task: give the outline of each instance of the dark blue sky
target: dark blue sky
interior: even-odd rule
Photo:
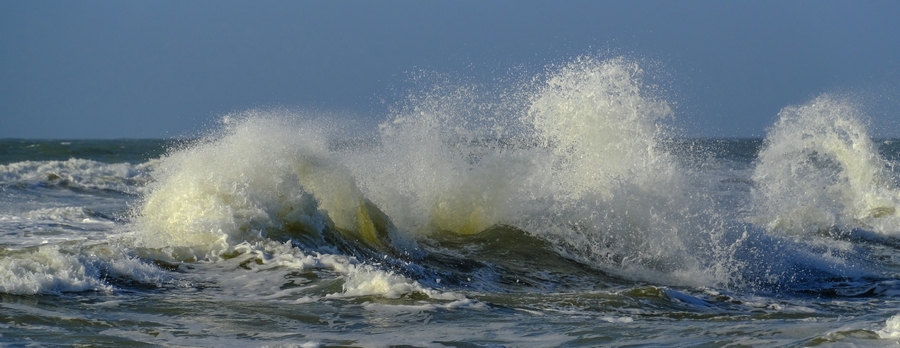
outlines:
[[[196,132],[211,124],[222,114],[257,107],[285,107],[322,110],[381,120],[408,84],[409,73],[424,70],[461,76],[474,81],[489,81],[507,76],[512,68],[540,72],[548,64],[563,63],[581,55],[624,55],[653,63],[654,79],[666,82],[667,96],[687,134],[707,136],[762,136],[784,106],[803,103],[824,92],[855,94],[871,116],[875,135],[900,137],[900,1],[346,1],[32,1],[0,0],[0,138],[161,138]]]

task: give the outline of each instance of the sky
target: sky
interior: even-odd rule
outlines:
[[[653,79],[664,81],[664,98],[675,107],[675,117],[687,136],[760,137],[773,125],[781,108],[806,102],[823,93],[852,94],[870,117],[873,136],[900,136],[900,1],[320,1],[170,1],[0,0],[0,138],[82,139],[87,138],[170,138],[204,131],[225,114],[256,108],[287,108],[337,114],[374,123],[385,120],[391,107],[401,103],[412,75],[423,71],[460,76],[471,81],[497,81],[519,69],[538,74],[554,64],[563,64],[584,55],[602,58],[623,55],[653,67]]]

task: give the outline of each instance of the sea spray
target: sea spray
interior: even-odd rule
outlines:
[[[525,234],[545,242],[536,244],[572,261],[625,279],[684,285],[742,287],[777,283],[795,266],[783,243],[753,226],[732,222],[705,190],[706,181],[696,179],[689,159],[677,159],[672,138],[678,135],[666,125],[673,116],[672,108],[643,81],[643,69],[627,58],[599,59],[585,57],[549,70],[523,86],[497,91],[461,84],[426,89],[393,111],[371,139],[341,139],[340,122],[319,120],[283,110],[255,110],[227,116],[219,131],[160,159],[151,190],[136,213],[134,245],[149,257],[186,261],[232,258],[241,243],[291,242],[306,252],[345,254],[435,286],[463,285],[475,273],[494,278],[489,260],[460,260],[466,270],[431,263],[459,256],[438,247],[447,239],[455,244],[488,230],[503,231],[499,236]],[[431,284],[434,278],[451,279],[441,285]],[[496,243],[496,252],[505,253],[503,243]]]
[[[519,146],[516,113],[509,108],[522,107],[513,101],[495,98],[493,93],[471,85],[460,85],[441,80],[439,87],[427,88],[393,111],[388,121],[379,125],[378,136],[380,147],[359,153],[344,153],[345,165],[352,169],[367,196],[388,214],[401,229],[418,236],[441,232],[472,234],[482,231],[493,225],[514,222],[516,209],[521,209],[524,194],[534,190],[536,175],[544,165],[541,160]]]
[[[294,273],[326,270],[343,276],[343,292],[330,294],[398,296],[411,292],[422,292],[433,298],[445,298],[449,293],[425,289],[414,280],[388,269],[382,269],[366,263],[392,262],[402,264],[398,259],[416,256],[415,243],[403,240],[386,215],[364,196],[345,167],[335,160],[321,124],[307,123],[296,114],[271,109],[231,115],[224,120],[220,131],[163,157],[155,174],[156,182],[135,214],[134,233],[123,235],[122,240],[133,246],[136,254],[176,269],[181,262],[198,262],[214,269],[231,265],[260,274],[244,276],[249,285],[268,283],[272,272],[282,279],[294,279]],[[229,279],[221,279],[218,284],[232,284]],[[270,294],[272,289],[258,289],[260,293]]]
[[[735,215],[714,199],[704,179],[698,178],[697,162],[709,154],[692,154],[677,159],[673,138],[680,135],[665,123],[672,117],[672,108],[643,82],[643,70],[635,62],[622,58],[603,60],[581,58],[550,72],[534,91],[523,121],[534,128],[534,137],[551,155],[549,204],[545,207],[550,213],[528,215],[517,222],[522,229],[551,241],[586,262],[621,277],[680,285],[729,287],[762,290],[778,289],[793,281],[817,282],[820,277],[860,275],[866,273],[843,258],[847,249],[834,243],[823,251],[821,247],[767,235],[764,229],[735,221]],[[890,209],[878,208],[871,210],[882,216]]]
[[[528,220],[528,230],[554,240],[604,268],[636,278],[656,278],[662,276],[674,281],[683,275],[696,280],[702,272],[699,263],[691,254],[697,252],[685,243],[699,243],[696,247],[706,249],[718,247],[710,244],[704,228],[694,224],[690,217],[695,204],[688,194],[684,172],[661,142],[670,136],[665,130],[664,121],[672,116],[672,109],[667,103],[653,95],[642,79],[643,71],[636,62],[623,58],[616,58],[603,61],[590,58],[581,58],[554,71],[536,89],[523,120],[532,125],[540,145],[552,153],[552,213]]]
[[[650,95],[642,80],[643,71],[636,62],[621,58],[600,61],[590,58],[581,58],[553,72],[538,89],[532,98],[525,121],[532,124],[543,146],[553,150],[558,169],[555,177],[560,189],[574,199],[590,194],[600,194],[605,199],[611,199],[614,191],[624,184],[634,183],[636,187],[658,185],[660,181],[669,180],[678,176],[678,169],[666,151],[657,146],[664,135],[660,121],[673,116],[672,110],[666,102]]]
[[[846,233],[858,229],[896,236],[900,231],[900,216],[897,209],[900,204],[900,192],[891,178],[888,164],[879,154],[874,142],[870,139],[864,115],[850,100],[827,94],[818,97],[804,105],[787,107],[779,113],[779,119],[768,133],[764,146],[759,155],[753,176],[756,185],[752,193],[757,211],[750,220],[773,231],[792,234],[807,234],[839,232]]]
[[[740,237],[720,238],[724,223],[690,181],[688,169],[680,165],[666,145],[674,134],[666,127],[674,111],[643,80],[643,71],[635,61],[622,57],[605,60],[584,57],[559,67],[554,67],[524,84],[498,91],[437,79],[446,85],[424,89],[395,110],[387,122],[380,124],[377,146],[347,151],[338,156],[353,173],[364,195],[382,209],[401,230],[421,238],[448,233],[472,235],[501,225],[550,241],[557,249],[593,266],[633,279],[662,279],[674,283],[730,284],[739,272],[730,260],[729,245]]]
[[[340,166],[328,159],[327,142],[312,125],[296,126],[283,114],[250,111],[225,120],[221,134],[210,136],[193,145],[165,156],[155,174],[158,180],[137,213],[138,238],[134,241],[136,246],[158,250],[167,249],[177,261],[215,258],[234,244],[266,238],[271,233],[294,234],[309,240],[320,240],[328,228],[348,233],[347,238],[357,238],[376,247],[381,246],[386,238],[388,223],[360,194],[353,181]]]

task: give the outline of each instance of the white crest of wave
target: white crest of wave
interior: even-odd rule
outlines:
[[[886,320],[884,329],[876,331],[880,338],[885,339],[895,339],[900,338],[900,315],[896,315]]]
[[[0,292],[12,294],[39,294],[86,291],[110,291],[114,288],[105,281],[109,277],[126,277],[133,280],[148,283],[159,283],[164,277],[161,270],[131,257],[123,256],[122,251],[108,251],[106,246],[95,246],[86,251],[76,250],[63,250],[57,245],[46,245],[31,251],[5,251],[0,259]]]
[[[18,294],[56,293],[67,291],[82,291],[94,289],[103,290],[111,290],[98,280],[96,276],[91,276],[90,271],[73,256],[63,254],[54,248],[49,246],[40,248],[36,251],[17,255],[6,255],[0,262],[0,291],[5,293]]]
[[[306,278],[295,287],[283,288],[285,279],[297,279],[297,272],[312,272],[323,270],[339,275],[343,281],[339,292],[330,292],[324,295],[325,298],[338,298],[364,296],[380,296],[388,298],[397,298],[416,293],[440,300],[464,300],[464,296],[456,293],[428,289],[416,281],[394,272],[380,269],[375,266],[363,263],[347,255],[307,252],[292,245],[289,241],[284,243],[267,240],[251,243],[245,242],[229,247],[225,254],[230,254],[230,258],[202,265],[195,265],[195,268],[207,268],[214,271],[206,276],[215,281],[223,289],[232,289],[234,297],[243,298],[257,296],[268,299],[281,298],[297,298],[296,294],[319,285],[313,285]],[[316,301],[320,295],[304,295],[297,301]],[[233,267],[234,271],[222,273],[220,270]]]
[[[311,125],[296,125],[290,116],[276,112],[249,111],[225,120],[222,132],[185,149],[174,152],[163,158],[155,175],[157,182],[138,211],[136,246],[169,250],[176,259],[202,259],[216,256],[232,245],[265,237],[269,231],[289,229],[316,236],[328,225],[356,233],[359,238],[374,244],[379,243],[369,207],[346,170],[328,158],[327,145],[322,130]]]
[[[446,294],[425,289],[413,280],[360,263],[351,256],[300,250],[288,241],[283,243],[267,238],[278,232],[284,237],[317,241],[324,250],[333,250],[335,246],[324,245],[323,231],[341,231],[341,237],[386,251],[396,239],[382,235],[393,231],[383,214],[365,198],[347,169],[338,162],[328,147],[326,125],[301,118],[290,112],[276,111],[250,111],[225,118],[221,132],[162,158],[155,174],[156,182],[136,213],[133,233],[127,236],[140,254],[155,258],[183,261],[208,260],[243,265],[253,271],[265,270],[271,274],[276,269],[292,270],[329,269],[344,276],[344,296],[375,295],[395,297],[412,292],[423,292],[432,297],[440,297]],[[270,279],[270,275],[250,276],[240,288]],[[231,282],[224,278],[222,284]],[[257,289],[264,293],[269,289]]]
[[[144,186],[150,179],[148,174],[155,164],[153,160],[142,164],[116,163],[109,164],[90,160],[73,158],[65,161],[26,161],[7,164],[0,164],[0,183],[8,183],[23,182],[57,184],[94,189],[108,189],[137,194],[144,193]]]
[[[759,155],[753,177],[756,184],[753,194],[758,210],[753,218],[754,222],[785,233],[816,233],[833,229],[845,230],[862,229],[885,234],[900,234],[900,216],[897,209],[900,204],[900,194],[888,171],[888,163],[881,157],[875,144],[869,137],[863,114],[851,101],[829,95],[821,95],[805,105],[787,107],[779,113],[780,118],[768,134],[764,146]]]

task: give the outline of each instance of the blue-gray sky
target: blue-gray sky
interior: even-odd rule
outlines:
[[[900,137],[900,1],[232,1],[34,1],[0,0],[0,138],[161,138],[193,133],[206,127],[224,113],[259,107],[310,108],[375,120],[383,119],[411,72],[423,70],[464,76],[475,81],[502,78],[511,69],[524,67],[538,71],[547,64],[566,62],[580,55],[618,53],[656,63],[656,78],[666,81],[667,96],[687,134],[706,136],[762,136],[784,106],[803,103],[824,92],[855,93],[868,109],[875,135]]]

